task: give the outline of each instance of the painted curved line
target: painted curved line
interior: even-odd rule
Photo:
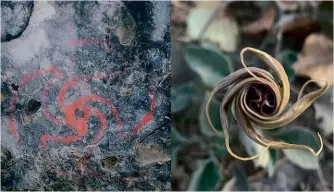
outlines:
[[[55,123],[56,124],[63,124],[63,120],[62,119],[58,119],[50,113],[46,106],[44,105],[46,105],[47,99],[46,99],[47,97],[46,96],[53,80],[57,79],[58,80],[64,77],[63,76],[62,74],[58,76],[55,76],[50,80],[48,82],[47,86],[46,86],[43,88],[41,96],[42,106],[45,106],[45,108],[43,110],[44,115],[51,121]]]
[[[90,79],[98,77],[101,77],[102,75],[101,73],[97,73],[97,75],[82,75],[75,77],[74,78],[70,80],[65,82],[62,89],[60,91],[57,96],[57,101],[60,107],[65,114],[66,114],[66,110],[64,111],[65,108],[69,110],[73,110],[77,108],[79,108],[87,102],[90,101],[94,101],[99,102],[105,104],[110,108],[116,121],[117,129],[120,130],[122,126],[121,118],[120,120],[117,109],[113,105],[113,104],[106,99],[102,97],[93,94],[81,97],[76,100],[76,101],[69,105],[65,105],[64,102],[64,98],[66,93],[68,89],[72,87],[79,82],[84,80],[86,79]],[[45,108],[43,112],[50,121],[52,121],[57,124],[60,123],[64,123],[66,126],[66,121],[65,123],[63,118],[63,120],[58,120],[55,116],[51,114],[47,108]],[[47,102],[46,101],[46,96],[48,91],[51,86],[50,86],[43,88],[43,101]],[[119,75],[122,73],[120,72],[114,72],[116,73],[112,73],[112,75]],[[100,114],[98,116],[102,117],[100,112],[95,112]],[[85,113],[89,113],[88,109]],[[102,135],[99,133],[97,133],[97,135]],[[96,143],[96,141],[98,139],[94,139]]]
[[[30,81],[42,75],[46,72],[50,73],[51,72],[59,72],[57,68],[56,67],[52,67],[47,69],[41,70],[37,70],[33,72],[23,75],[23,77],[19,85],[19,90],[14,93],[14,97],[13,98],[10,102],[10,118],[9,127],[11,131],[14,138],[14,139],[22,141],[20,142],[22,143],[24,141],[20,140],[20,137],[17,131],[16,123],[13,112],[16,104],[19,98],[19,93],[24,86]]]
[[[93,94],[81,97],[76,100],[76,101],[69,105],[64,105],[64,97],[68,89],[72,87],[79,82],[86,79],[99,78],[103,78],[103,73],[99,73],[92,75],[83,75],[77,76],[70,80],[65,82],[62,88],[57,96],[57,100],[62,110],[69,106],[71,108],[66,108],[70,111],[72,111],[77,108],[78,108],[84,104],[89,101],[94,101],[102,103],[107,105],[111,110],[115,119],[117,128],[119,135],[123,138],[136,134],[141,131],[144,126],[150,122],[153,118],[153,114],[155,106],[154,95],[154,90],[152,86],[150,86],[150,110],[144,116],[141,120],[130,133],[121,133],[122,123],[121,119],[119,118],[117,110],[110,101],[102,97]],[[59,120],[49,112],[48,109],[44,109],[44,113],[49,120],[58,123],[64,123],[64,120]],[[95,136],[94,143],[98,142],[102,136],[101,129]],[[124,72],[117,71],[117,72],[108,74],[114,77],[126,74],[126,71]],[[46,86],[43,91],[43,97],[45,97],[48,91],[51,86]],[[71,128],[76,127],[76,125],[72,125]],[[85,135],[85,132],[81,132],[82,135]],[[80,132],[79,128],[75,130]],[[101,120],[102,115],[99,115]],[[87,110],[86,113],[90,113]],[[45,101],[47,99],[42,99]],[[62,111],[65,113],[67,111]]]
[[[103,73],[98,73],[94,75],[83,75],[77,76],[70,80],[65,82],[62,87],[57,96],[57,101],[61,109],[65,115],[65,119],[60,120],[50,113],[46,107],[44,108],[43,112],[47,118],[54,123],[66,125],[74,129],[78,132],[78,135],[72,135],[65,138],[57,136],[43,135],[41,138],[42,147],[46,147],[46,141],[52,136],[56,141],[64,143],[70,143],[77,139],[86,135],[87,130],[81,128],[74,124],[69,125],[66,121],[66,113],[69,113],[64,109],[68,109],[71,112],[78,108],[84,108],[84,119],[83,124],[86,124],[90,116],[95,115],[101,120],[101,125],[93,140],[93,144],[97,144],[103,135],[103,132],[106,127],[107,122],[105,117],[101,111],[96,108],[84,105],[89,101],[93,101],[102,103],[108,106],[111,110],[115,119],[118,131],[121,131],[122,125],[121,119],[119,118],[117,110],[110,101],[102,97],[92,94],[81,97],[71,104],[67,105],[64,104],[64,98],[68,89],[72,87],[77,83],[86,79],[90,79],[98,77],[101,78]],[[42,90],[41,99],[43,106],[47,104],[47,98],[46,96],[53,80],[58,80],[63,78],[63,75],[61,71],[55,67],[52,67],[47,69],[35,71],[24,75],[19,85],[19,90],[13,94],[14,96],[10,103],[10,122],[9,127],[14,138],[18,140],[23,144],[23,141],[18,134],[15,120],[13,112],[14,109],[19,97],[19,93],[24,86],[30,81],[46,73],[55,72],[51,80],[49,80],[46,87]],[[150,86],[150,91],[149,95],[150,99],[150,108],[149,110],[135,127],[127,134],[121,133],[119,136],[123,138],[140,132],[145,125],[152,121],[155,107],[154,90],[153,86]],[[85,161],[80,162],[80,169],[87,172],[92,172],[84,166],[88,161],[92,155],[86,155],[81,159]],[[127,70],[124,72],[115,72],[110,74],[116,76],[125,74]],[[68,118],[75,118],[73,114],[68,116]],[[89,152],[93,152],[96,147],[93,147]]]

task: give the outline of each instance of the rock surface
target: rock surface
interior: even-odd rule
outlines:
[[[24,3],[13,3],[16,7],[12,8],[11,16],[5,20],[1,30],[12,36],[4,35],[6,41],[1,42],[1,89],[1,190],[166,190],[170,190],[170,161],[169,154],[171,141],[170,132],[170,25],[170,2],[58,2],[34,1],[30,7]],[[32,12],[27,19],[28,9]],[[2,2],[2,12],[6,5]]]
[[[34,4],[32,1],[20,2],[5,1],[1,1],[1,42],[9,41],[13,39],[18,38],[23,32],[26,28],[29,22],[30,16],[31,16]]]

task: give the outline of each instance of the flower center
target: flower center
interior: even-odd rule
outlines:
[[[274,92],[271,89],[268,85],[260,84],[251,84],[247,92],[246,98],[246,102],[249,107],[254,111],[262,115],[266,116],[270,116],[274,112],[276,107],[275,96]]]

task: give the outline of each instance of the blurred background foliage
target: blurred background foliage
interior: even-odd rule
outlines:
[[[286,190],[290,191],[333,190],[333,38],[333,1],[327,1],[310,2],[304,1],[270,1],[244,2],[232,1],[200,1],[192,2],[172,1],[172,14],[172,134],[172,190],[191,190],[195,191],[220,190],[224,191],[239,190]],[[232,72],[241,68],[240,50],[245,47],[253,47],[264,51],[270,54],[280,61],[284,67],[291,83],[291,104],[296,101],[301,86],[309,79],[320,79],[329,81],[330,87],[326,93],[317,100],[296,120],[281,128],[264,132],[265,136],[274,140],[306,145],[318,150],[320,145],[316,132],[320,132],[324,142],[324,148],[320,156],[314,157],[308,152],[294,149],[284,150],[269,150],[259,158],[252,161],[239,161],[228,154],[225,147],[224,138],[217,135],[210,127],[205,115],[205,104],[213,86],[220,80]],[[229,131],[231,135],[230,141],[232,150],[241,156],[252,156],[263,148],[251,140],[241,131],[231,117],[232,124]],[[219,105],[224,93],[216,96],[211,108],[211,118],[215,126],[220,129]],[[245,60],[248,66],[254,66],[267,69],[259,58],[246,54]],[[314,82],[306,88],[305,92],[309,92],[320,87]]]

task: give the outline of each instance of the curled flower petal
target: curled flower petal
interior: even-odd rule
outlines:
[[[288,110],[284,111],[290,99],[290,87],[288,79],[284,69],[278,61],[265,52],[252,48],[247,47],[242,50],[240,54],[241,60],[244,68],[236,71],[223,79],[213,88],[206,107],[206,114],[210,125],[217,134],[225,137],[225,142],[228,152],[234,157],[241,160],[251,160],[257,158],[266,150],[270,148],[275,149],[301,149],[310,151],[315,156],[319,155],[323,147],[322,139],[318,132],[321,145],[320,149],[316,152],[311,148],[305,145],[300,145],[270,140],[257,133],[255,128],[268,129],[272,129],[286,125],[295,119],[300,115],[319,97],[328,89],[328,84],[325,80],[323,85],[320,89],[303,95],[303,91],[307,85],[316,80],[311,80],[304,84],[298,96],[298,100]],[[255,142],[265,147],[259,154],[249,157],[241,157],[235,154],[231,149],[229,145],[229,135],[228,130],[229,126],[228,117],[228,112],[230,108],[234,112],[234,116],[238,124],[246,134],[250,138]],[[228,90],[221,103],[220,108],[220,117],[223,129],[223,133],[215,129],[210,119],[209,110],[210,103],[215,94],[223,90]],[[273,70],[275,78],[265,70],[254,67],[247,67],[244,61],[243,54],[247,51],[251,51],[257,55]]]

